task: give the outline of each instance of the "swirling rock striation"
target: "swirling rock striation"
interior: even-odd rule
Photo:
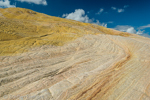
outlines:
[[[85,34],[62,45],[44,44],[33,46],[26,47],[28,51],[20,53],[14,53],[7,55],[6,52],[0,56],[0,100],[59,100],[150,100],[150,39],[136,35],[131,34],[127,33],[123,33],[124,35],[118,31],[103,28],[105,30],[101,30],[100,34]],[[42,35],[42,37],[39,37],[36,41],[41,38],[48,35]],[[0,43],[6,42],[8,41],[0,41]],[[24,39],[23,37],[18,39]],[[14,40],[8,40],[11,41],[16,41]],[[28,43],[25,44],[28,45]]]

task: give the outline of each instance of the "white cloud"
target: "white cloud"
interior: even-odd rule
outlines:
[[[124,5],[124,9],[125,8],[129,7],[129,5]]]
[[[131,26],[125,25],[118,25],[114,28],[117,30],[121,31],[126,32],[128,28],[131,28]]]
[[[0,8],[6,8],[13,7],[17,7],[15,5],[11,5],[9,0],[0,0]]]
[[[141,34],[141,36],[147,37],[150,38],[150,35],[147,33],[143,33],[145,34]]]
[[[124,32],[132,33],[140,35],[144,34],[144,30],[142,31],[140,30],[136,31],[134,27],[126,25],[119,25],[114,28],[114,29]]]
[[[89,15],[86,15],[84,10],[82,9],[76,9],[75,12],[73,12],[68,14],[64,14],[61,16],[67,19],[70,19],[83,22],[87,23],[91,23],[99,25],[106,27],[107,27],[107,24],[103,23],[100,23],[99,20],[98,21],[97,19],[95,23],[94,19],[91,19],[87,16]]]
[[[116,10],[118,8],[115,7],[111,7],[111,9]]]
[[[124,9],[118,9],[118,13],[124,12]]]
[[[131,27],[127,29],[126,32],[131,33],[136,33],[136,30],[132,27]]]
[[[42,4],[40,5],[47,5],[47,1],[45,0],[15,0],[18,1],[22,2],[33,3],[38,5]]]
[[[98,15],[102,13],[104,10],[102,7],[96,14],[98,14]]]
[[[115,10],[119,13],[124,12],[126,10],[124,9],[130,6],[128,5],[123,5],[125,6],[121,9],[115,7],[111,7],[112,10]]]
[[[95,20],[97,21],[92,23],[95,24],[105,27],[107,27],[107,23],[102,23],[98,21],[100,20]]]
[[[145,30],[141,31],[140,29],[136,34],[141,35],[145,32]]]
[[[145,30],[143,30],[137,29],[137,32],[136,30],[134,27],[126,25],[121,25],[123,26],[119,25],[114,28],[114,29],[125,32],[137,34],[142,36],[150,38],[150,35],[147,33],[145,33]]]
[[[93,21],[90,19],[89,18],[86,14],[85,16],[85,11],[82,9],[76,9],[75,12],[73,12],[69,14],[63,14],[62,18],[63,17],[64,17],[68,19],[72,19],[78,21],[89,23]]]
[[[143,26],[142,26],[137,29],[141,29],[150,28],[150,24],[147,25]]]
[[[65,17],[69,15],[70,14],[63,14],[62,17]]]

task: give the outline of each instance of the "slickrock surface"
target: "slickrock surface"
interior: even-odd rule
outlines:
[[[71,26],[82,30],[80,31],[74,31],[74,33],[68,33],[66,32],[65,36],[69,37],[73,37],[69,40],[60,45],[56,45],[48,41],[55,41],[55,39],[61,40],[62,41],[66,39],[61,39],[64,37],[60,37],[58,39],[59,31],[55,36],[42,34],[37,37],[27,35],[23,37],[18,32],[19,36],[14,32],[12,40],[8,39],[4,41],[2,37],[0,43],[1,48],[0,65],[0,100],[150,100],[150,39],[136,35],[121,32],[109,29],[94,25],[98,28],[91,28],[91,31],[88,27],[94,26],[93,25],[89,26],[81,26],[77,27],[77,25]],[[11,51],[10,47],[15,48],[20,48],[24,50],[21,53],[20,49],[14,49]],[[87,28],[89,33],[83,34],[87,30],[83,28]],[[4,37],[11,33],[5,32]],[[39,40],[41,44],[36,45]],[[1,21],[4,21],[4,18],[0,18]],[[21,41],[20,45],[14,43],[18,43]],[[6,17],[4,13],[2,17]],[[74,38],[74,35],[74,34],[78,35]],[[32,42],[33,40],[37,40],[33,43]],[[14,53],[14,50],[19,51]],[[80,24],[85,24],[83,23],[77,22]],[[69,23],[75,22],[74,20]],[[54,36],[57,37],[53,39]],[[44,32],[47,34],[47,31]]]

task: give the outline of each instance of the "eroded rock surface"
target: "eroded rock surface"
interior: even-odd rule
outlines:
[[[55,100],[150,100],[150,50],[150,40],[145,40],[147,38],[132,38],[110,35],[98,34],[100,35],[87,35],[83,37],[79,38],[74,41],[63,46],[58,46],[60,47],[46,45],[32,49],[32,52],[24,53],[20,55],[12,56],[1,56],[0,59],[1,63],[0,64],[0,99],[3,100],[7,99],[12,100],[12,96],[16,100],[22,98],[29,100],[34,99]]]

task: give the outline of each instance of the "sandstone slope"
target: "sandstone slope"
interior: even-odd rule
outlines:
[[[150,39],[133,34],[122,32],[96,25],[92,24],[79,22],[50,16],[43,14],[35,12],[31,10],[20,8],[9,8],[5,9],[0,9],[0,100],[70,100],[150,100]]]

